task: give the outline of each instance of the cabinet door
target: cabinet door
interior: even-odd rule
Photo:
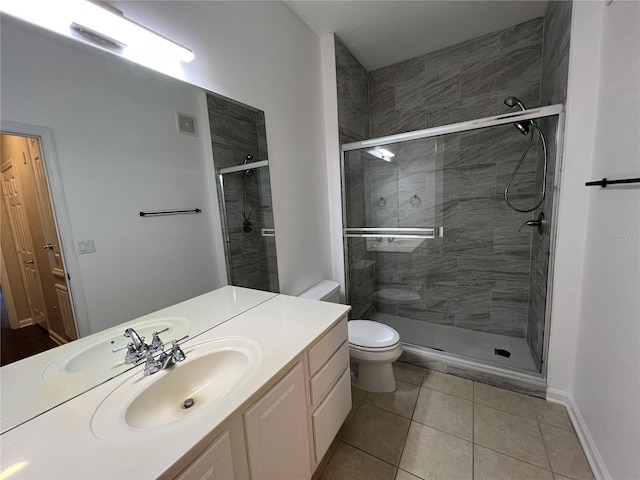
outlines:
[[[176,480],[232,480],[234,477],[229,431],[225,431],[199,456],[178,476]]]
[[[281,480],[310,478],[311,474],[310,467],[311,461],[309,445],[309,433],[306,408],[305,383],[302,364],[297,364],[292,370],[247,411],[244,415],[249,462],[252,479],[276,479]]]

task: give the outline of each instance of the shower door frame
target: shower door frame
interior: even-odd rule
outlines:
[[[561,182],[565,108],[563,104],[556,104],[536,108],[435,127],[344,144],[341,147],[342,232],[343,239],[345,287],[346,301],[350,302],[348,237],[352,237],[353,229],[344,227],[347,218],[346,193],[345,156],[346,152],[428,138],[503,125],[521,121],[557,116],[556,130],[554,183],[549,189],[554,195],[552,203],[552,218],[550,226],[550,239],[547,281],[545,293],[545,306],[543,350],[540,373],[521,370],[489,363],[469,357],[434,350],[428,347],[420,346],[405,348],[424,354],[425,349],[430,357],[464,367],[470,366],[485,372],[513,379],[531,382],[546,387],[552,296],[554,274],[558,208],[559,197],[558,193]],[[443,227],[434,227],[442,236]],[[392,229],[396,231],[403,229]]]
[[[230,238],[227,215],[225,196],[224,175],[254,169],[258,169],[266,167],[268,172],[269,160],[261,160],[253,162],[218,169],[216,173],[218,178],[218,185],[220,189],[220,195],[219,199],[221,214],[224,243],[227,277],[229,285],[234,285],[234,278],[232,264]],[[275,237],[275,229],[262,228],[259,234],[263,237]]]

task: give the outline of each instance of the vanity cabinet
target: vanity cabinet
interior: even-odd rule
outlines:
[[[241,479],[264,480],[309,479],[334,439],[351,408],[351,398],[347,322],[345,316],[324,335],[310,345],[284,373],[273,378],[273,386],[257,397],[242,410],[234,414],[224,425],[225,430],[178,476],[177,480]],[[236,460],[234,470],[233,456]]]
[[[235,478],[232,455],[230,436],[229,431],[225,431],[221,435],[196,458],[175,480],[227,480]]]
[[[311,420],[314,470],[325,454],[351,409],[351,388],[349,364],[348,336],[347,321],[345,317],[314,345],[308,350],[309,382],[309,409]]]
[[[308,437],[308,423],[306,409],[305,383],[303,365],[299,362],[272,388],[244,413],[246,440],[250,470],[252,479],[299,479],[310,478],[311,474],[310,453]]]

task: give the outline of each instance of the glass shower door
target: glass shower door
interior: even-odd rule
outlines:
[[[446,280],[447,266],[430,263],[427,253],[436,250],[441,236],[445,203],[443,175],[446,160],[443,137],[437,137],[344,152],[343,171],[345,242],[347,267],[348,301],[352,307],[351,318],[371,319],[389,325],[398,331],[403,342],[434,348],[434,330],[425,317],[428,311],[427,280]]]

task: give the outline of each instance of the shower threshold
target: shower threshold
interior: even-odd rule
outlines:
[[[376,313],[372,316],[374,320],[388,325],[397,330],[402,341],[406,343],[429,348],[438,351],[501,367],[536,374],[540,374],[533,360],[526,339],[493,333],[481,332],[463,328],[426,322],[384,313]],[[505,350],[511,353],[509,357],[496,354],[496,350]]]

